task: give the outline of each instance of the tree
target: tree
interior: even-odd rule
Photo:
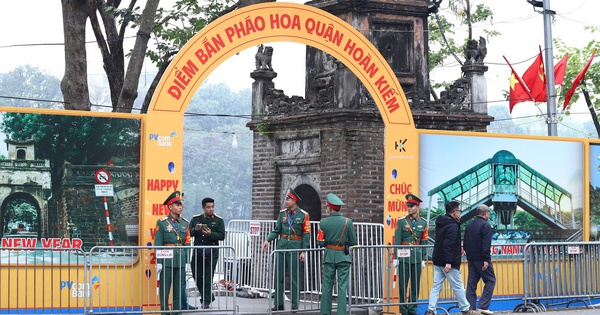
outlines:
[[[597,225],[595,226],[600,226],[600,187],[594,187],[590,182],[590,222],[592,226]]]
[[[60,84],[59,79],[44,72],[38,68],[28,65],[20,66],[0,77],[0,95],[10,95],[12,99],[3,100],[3,105],[8,106],[37,108],[35,107],[54,108],[60,108],[62,99],[61,91],[58,88]],[[53,100],[57,103],[41,104],[41,99],[45,102],[49,100]]]
[[[476,4],[477,0],[448,0],[448,7],[453,18],[458,20],[459,25],[467,25],[467,34],[457,40],[447,37],[448,34],[456,36],[455,30],[455,24],[450,21],[448,17],[436,12],[434,18],[428,22],[429,34],[429,69],[430,73],[434,68],[441,66],[448,57],[453,56],[460,65],[464,64],[459,56],[463,51],[462,47],[468,41],[473,39],[473,27],[478,24],[488,23],[492,23],[493,19],[493,13],[490,8],[483,4]],[[483,35],[488,39],[502,34],[494,30],[483,28]],[[437,88],[448,85],[444,82],[432,84],[432,88]],[[438,97],[432,89],[432,94],[435,99]]]
[[[525,211],[520,210],[515,212],[514,218],[515,228],[526,231],[540,230],[546,229],[550,228],[532,215]]]
[[[240,119],[240,117],[251,117],[251,99],[250,90],[244,90],[240,92],[232,92],[228,87],[222,84],[201,86],[196,95],[191,101],[185,116],[184,150],[183,155],[183,167],[186,171],[183,177],[183,184],[186,202],[183,215],[188,217],[192,214],[201,211],[201,201],[205,196],[215,199],[217,213],[227,220],[234,218],[250,218],[251,208],[252,164],[252,135],[245,126],[249,119]],[[237,147],[231,145],[236,131]],[[222,115],[224,107],[228,109],[229,115]]]
[[[569,53],[569,58],[564,81],[565,82],[558,90],[556,94],[560,96],[557,102],[558,108],[562,109],[565,96],[567,92],[571,87],[571,83],[583,68],[588,61],[594,49],[600,47],[600,41],[593,39],[585,47],[581,48],[567,46],[561,39],[555,39],[554,43],[560,54],[557,58],[561,58],[565,53]],[[597,133],[600,138],[600,122],[596,111],[600,109],[600,99],[595,96],[600,94],[600,63],[596,62],[591,64],[578,88],[581,90],[584,97]],[[579,99],[580,95],[576,92],[567,106],[565,113],[566,117],[570,115],[571,104],[573,104]],[[590,26],[585,27],[592,35],[600,31],[600,27]]]
[[[131,112],[137,95],[137,88],[144,59],[147,55],[158,66],[159,70],[148,93],[152,95],[156,85],[172,59],[183,45],[202,28],[217,16],[226,6],[229,0],[210,0],[200,5],[194,0],[177,0],[172,10],[158,9],[159,0],[147,0],[142,13],[136,5],[137,0],[131,0],[126,8],[120,8],[121,0],[61,0],[63,13],[63,26],[65,37],[65,74],[61,82],[61,87],[65,103],[65,109],[82,110],[89,110],[91,106],[87,79],[86,24],[89,20],[103,59],[104,68],[108,81],[113,109],[114,112]],[[137,29],[136,41],[133,48],[129,54],[130,58],[126,72],[125,65],[124,38],[129,27]],[[157,42],[155,49],[148,51],[148,42],[153,35]],[[150,98],[146,97],[148,104]]]
[[[15,223],[20,222],[20,224],[27,224],[30,229],[34,231],[38,229],[37,218],[37,211],[34,206],[30,204],[27,200],[21,198],[10,201],[6,206],[3,214],[4,220],[3,232],[8,233],[10,232],[8,227],[10,223]]]
[[[122,161],[136,164],[139,162],[140,120],[96,117],[11,113],[5,112],[0,130],[13,140],[36,140],[35,155],[37,159],[46,159],[50,161],[53,186],[60,182],[60,171],[64,163],[83,165],[105,164],[109,160],[117,158]]]

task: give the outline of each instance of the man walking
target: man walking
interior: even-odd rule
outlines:
[[[162,218],[157,221],[155,231],[154,246],[165,246],[169,249],[157,249],[156,254],[157,260],[157,272],[162,273],[160,283],[159,292],[161,311],[169,310],[168,302],[171,286],[173,293],[172,297],[173,305],[173,310],[181,310],[181,294],[185,294],[182,290],[182,282],[185,281],[185,268],[189,253],[190,237],[189,222],[181,216],[183,205],[181,201],[181,192],[175,191],[162,203],[167,206],[170,212],[168,216]],[[178,312],[176,314],[182,314]]]
[[[285,208],[279,212],[275,228],[268,235],[266,240],[263,244],[263,251],[267,251],[270,242],[278,238],[277,249],[280,250],[309,248],[310,244],[310,234],[311,230],[310,223],[309,214],[297,206],[301,199],[292,187],[290,187],[285,199]],[[277,254],[275,258],[276,274],[277,280],[275,284],[275,305],[272,309],[272,311],[284,310],[284,283],[286,271],[290,275],[291,289],[291,303],[292,310],[297,310],[299,306],[299,280],[300,274],[299,261],[303,262],[305,258],[305,253],[291,252],[281,253]]]
[[[344,204],[341,199],[334,194],[330,193],[327,196],[327,211],[331,215],[321,221],[317,238],[317,244],[322,247],[326,247],[323,258],[324,265],[323,270],[322,295],[320,315],[331,315],[332,301],[332,292],[337,270],[338,297],[337,302],[337,315],[346,315],[347,311],[346,306],[348,280],[351,263],[351,258],[349,254],[348,248],[357,244],[356,234],[354,229],[352,220],[344,217],[339,212],[341,208]]]
[[[194,237],[194,246],[211,246],[216,248],[196,248],[193,256],[191,265],[196,285],[199,291],[203,309],[209,308],[214,298],[211,291],[215,269],[218,261],[219,253],[219,241],[223,241],[225,237],[225,226],[222,218],[214,213],[214,199],[207,197],[202,200],[202,205],[203,213],[194,216],[191,221],[192,233]]]
[[[429,302],[428,309],[425,315],[436,315],[437,301],[444,281],[448,279],[458,301],[458,305],[462,314],[476,314],[476,312],[471,310],[468,301],[466,300],[464,286],[462,282],[460,270],[461,258],[461,237],[459,224],[461,216],[460,204],[455,201],[451,201],[445,204],[446,214],[436,219],[436,234],[433,253],[433,268],[434,274],[433,285],[429,297]]]
[[[468,224],[465,230],[464,242],[463,246],[467,256],[469,271],[466,297],[472,309],[478,308],[481,314],[490,315],[494,314],[489,308],[491,302],[496,281],[496,279],[491,260],[491,251],[492,229],[488,221],[490,217],[490,208],[486,205],[481,205],[476,208],[476,218]],[[477,308],[477,296],[476,289],[481,278],[484,283],[483,291]]]
[[[419,205],[423,201],[413,194],[406,194],[406,202],[408,215],[402,218],[398,219],[394,240],[394,245],[400,245],[404,246],[397,250],[399,299],[400,303],[400,313],[406,315],[416,315],[421,273],[424,263],[426,251],[423,247],[409,248],[409,246],[427,245],[428,237],[428,228],[427,221],[419,217]],[[407,298],[407,289],[410,282],[410,291]]]

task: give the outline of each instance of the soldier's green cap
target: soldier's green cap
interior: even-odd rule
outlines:
[[[407,194],[406,196],[406,200],[407,204],[413,204],[418,205],[423,201],[420,199],[416,196],[412,194]]]
[[[296,203],[302,200],[299,196],[294,190],[292,187],[290,187],[288,193],[287,192],[286,198],[288,197],[294,199]]]
[[[341,206],[344,205],[344,204],[340,198],[334,194],[332,193],[328,193],[327,196],[327,205],[331,208],[335,210],[340,210]]]
[[[182,195],[180,191],[173,191],[175,192],[171,193],[163,203],[163,204],[168,206],[173,203],[176,202],[182,203],[181,202],[181,197]]]

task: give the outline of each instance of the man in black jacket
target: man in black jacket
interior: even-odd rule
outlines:
[[[479,302],[479,310],[481,314],[490,315],[494,314],[489,308],[492,298],[496,280],[491,260],[491,251],[492,229],[488,222],[490,215],[490,210],[488,206],[484,205],[479,205],[476,210],[477,217],[466,226],[463,246],[467,256],[469,273],[468,278],[467,291],[466,295],[472,309],[477,309],[477,295],[476,291],[479,280],[482,279],[485,285]]]
[[[429,297],[429,303],[426,315],[436,315],[437,302],[444,280],[448,279],[453,290],[457,298],[459,308],[462,314],[476,314],[475,311],[470,310],[470,306],[465,296],[464,286],[462,282],[460,270],[461,258],[461,236],[459,223],[461,216],[460,204],[455,201],[451,201],[445,204],[446,215],[437,217],[435,224],[436,234],[432,258],[434,271],[433,284]]]

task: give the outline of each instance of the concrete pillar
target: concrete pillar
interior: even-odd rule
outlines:
[[[469,81],[470,88],[471,87],[470,100],[472,107],[473,112],[477,114],[487,114],[487,82],[483,74],[488,70],[488,67],[482,64],[473,63],[460,68],[464,74]]]
[[[252,84],[252,111],[253,115],[260,115],[265,114],[266,100],[265,95],[266,91],[270,88],[274,88],[273,79],[277,77],[277,73],[271,70],[256,70],[250,73],[251,78],[255,80]]]

